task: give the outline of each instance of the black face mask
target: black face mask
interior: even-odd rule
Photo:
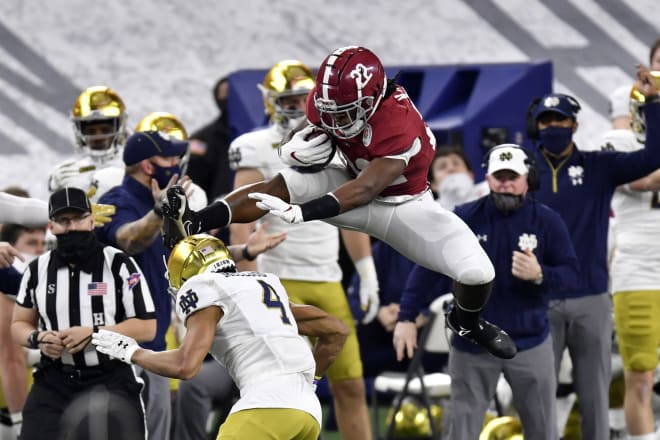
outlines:
[[[56,235],[57,245],[56,252],[66,263],[79,265],[84,262],[88,261],[97,249],[100,243],[97,241],[96,237],[92,231],[70,231],[66,233]]]
[[[226,114],[227,110],[228,102],[227,98],[217,98],[217,96],[215,100],[219,111],[219,117],[221,118],[225,117],[226,119]]]
[[[504,215],[508,215],[517,210],[522,206],[524,202],[525,196],[521,195],[516,195],[505,193],[499,193],[491,192],[491,196],[497,210]]]

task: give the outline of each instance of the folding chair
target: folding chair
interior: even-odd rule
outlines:
[[[449,397],[451,388],[451,380],[449,374],[439,373],[425,374],[422,364],[422,358],[425,352],[444,353],[449,353],[449,335],[451,331],[446,328],[444,314],[445,310],[453,299],[453,294],[449,293],[435,299],[430,306],[430,313],[428,323],[422,328],[418,341],[418,348],[415,352],[406,373],[390,372],[383,372],[375,378],[372,394],[372,422],[375,439],[380,440],[377,393],[396,393],[394,401],[394,415],[398,412],[405,397],[414,396],[420,398],[430,420],[432,439],[440,439],[440,435],[431,415],[431,398]],[[388,425],[385,440],[391,440],[394,428],[394,416]]]

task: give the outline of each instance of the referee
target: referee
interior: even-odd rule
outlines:
[[[73,429],[77,431],[79,427],[62,426],[63,414],[72,402],[93,390],[111,394],[129,405],[120,417],[108,411],[102,424],[104,432],[96,432],[95,438],[145,439],[145,425],[140,384],[129,366],[98,353],[90,343],[91,334],[99,328],[105,328],[128,334],[139,341],[149,341],[155,337],[156,325],[153,301],[140,269],[130,257],[113,247],[103,245],[97,241],[93,232],[94,222],[89,201],[84,192],[76,188],[64,188],[51,194],[49,201],[49,228],[57,239],[57,248],[41,256],[30,263],[23,276],[16,301],[11,328],[13,339],[25,347],[41,349],[41,360],[34,372],[34,382],[23,411],[22,440],[57,439]],[[89,404],[87,414],[80,414],[80,425],[100,420]]]

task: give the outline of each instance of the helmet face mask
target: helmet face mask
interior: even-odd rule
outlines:
[[[97,161],[105,161],[115,156],[120,146],[124,143],[126,136],[125,122],[126,116],[124,102],[110,87],[100,86],[93,86],[83,91],[76,100],[72,109],[72,118],[77,153],[86,155]]]
[[[330,101],[320,98],[315,101],[315,105],[320,114],[322,126],[333,133],[337,137],[344,139],[349,139],[358,135],[366,128],[368,119],[372,113],[374,97],[363,97],[356,101],[345,105],[336,105],[335,101]]]
[[[207,272],[236,272],[236,266],[230,252],[221,240],[213,236],[206,234],[197,234],[185,238],[178,243],[171,252],[170,256],[167,262],[167,276],[170,286],[169,292],[172,294],[179,290],[186,281],[196,275]]]
[[[314,104],[319,114],[322,126],[336,137],[343,139],[350,139],[360,134],[367,126],[368,121],[372,117],[385,94],[387,87],[387,78],[383,67],[377,56],[373,52],[363,47],[351,46],[338,49],[328,56],[322,63],[316,79],[316,93],[314,97]]]
[[[314,86],[314,77],[311,69],[298,60],[283,60],[274,65],[265,76],[263,83],[258,85],[263,95],[265,112],[268,116],[271,123],[277,124],[286,129],[291,128],[298,123],[305,114],[305,98]]]

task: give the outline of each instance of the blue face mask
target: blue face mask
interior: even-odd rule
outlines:
[[[546,128],[539,131],[539,139],[541,146],[554,155],[558,155],[567,148],[572,141],[573,127],[566,127],[552,126],[547,128]]]
[[[161,189],[165,188],[174,174],[180,174],[181,170],[179,166],[177,165],[169,167],[161,167],[157,165],[152,163],[155,169],[155,170],[151,177],[155,179]]]

